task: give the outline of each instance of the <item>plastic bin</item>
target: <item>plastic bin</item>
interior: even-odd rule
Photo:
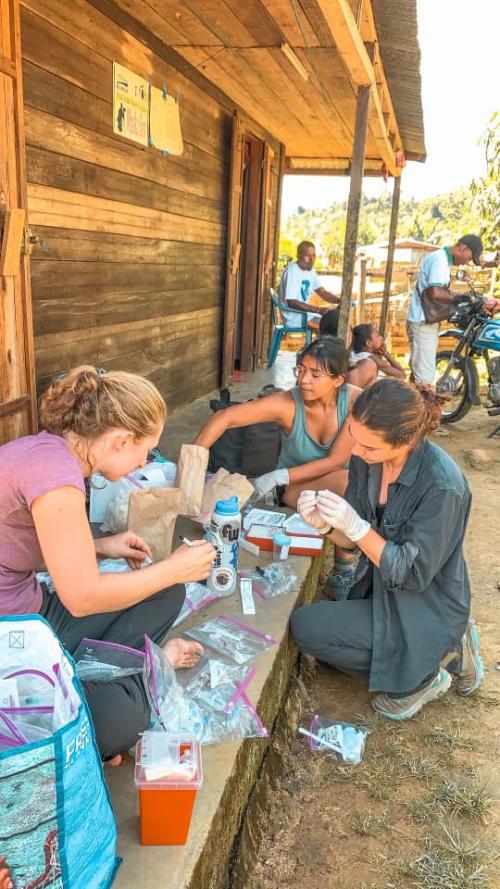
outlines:
[[[137,744],[135,774],[135,781],[139,794],[140,828],[140,844],[145,845],[184,845],[187,839],[197,792],[202,783],[202,765],[200,744],[192,738],[187,739],[181,738],[175,740],[180,756],[191,749],[195,766],[194,776],[189,780],[165,776],[151,780],[147,779],[144,765],[141,765],[142,749],[143,740]],[[172,740],[163,734],[165,745],[171,748]]]

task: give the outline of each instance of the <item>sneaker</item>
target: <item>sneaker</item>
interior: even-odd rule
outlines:
[[[377,695],[371,701],[372,707],[381,715],[394,720],[405,720],[414,716],[426,704],[448,691],[453,677],[442,667],[437,676],[429,683],[419,690],[409,695],[398,698],[391,697],[385,693]]]
[[[457,693],[461,696],[467,696],[473,694],[480,686],[484,677],[484,668],[482,659],[480,655],[480,642],[478,629],[474,619],[471,615],[468,621],[467,629],[462,641],[462,659],[457,686]]]
[[[328,578],[326,586],[326,591],[330,598],[339,601],[346,599],[350,590],[353,585],[357,564],[357,560],[351,565],[347,565],[340,568],[333,568]]]

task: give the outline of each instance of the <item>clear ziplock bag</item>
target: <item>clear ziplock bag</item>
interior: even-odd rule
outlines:
[[[228,711],[240,694],[246,690],[255,673],[255,668],[251,668],[245,665],[232,665],[213,660],[206,661],[191,678],[185,688],[186,693],[193,697],[202,708],[211,710]]]
[[[145,650],[143,679],[151,710],[151,718],[153,727],[160,727],[172,734],[193,734],[196,739],[200,739],[203,728],[201,713],[194,699],[187,695],[176,679],[175,671],[169,662],[162,648],[145,636]]]
[[[127,530],[127,526],[130,494],[134,491],[144,488],[142,484],[131,476],[126,476],[120,480],[120,487],[115,497],[112,499],[107,508],[105,520],[101,526],[101,531],[109,533],[120,533]]]
[[[255,737],[263,738],[268,737],[268,733],[255,709],[243,690],[227,712],[208,710],[203,712],[203,733],[201,739],[202,745],[210,745],[229,740],[236,740]]]
[[[258,570],[243,570],[239,572],[240,577],[247,577],[252,579],[253,589],[256,592],[264,599],[269,599],[298,589],[299,581],[298,576],[288,561],[274,561],[262,569]]]
[[[226,615],[222,615],[199,626],[186,631],[186,635],[213,649],[227,658],[239,664],[245,663],[278,642],[268,634],[261,632]]]
[[[100,681],[105,682],[131,675],[142,673],[144,666],[144,653],[130,647],[106,641],[83,638],[73,656],[78,676],[81,681]]]
[[[231,681],[210,688],[206,687],[200,691],[196,698],[197,702],[204,708],[229,713],[232,708],[240,697],[244,694],[255,674],[255,668],[249,670],[243,680],[239,681]]]
[[[309,731],[305,731],[311,751],[321,750],[329,752],[347,764],[359,764],[362,760],[367,737],[370,731],[366,728],[343,722],[328,719],[315,714],[310,724]]]
[[[51,736],[53,732],[53,722],[54,708],[49,706],[40,707],[32,706],[12,708],[0,712],[2,726],[9,725],[15,728],[16,736],[21,739],[23,744],[31,743],[34,741],[39,741]]]
[[[184,602],[178,616],[172,626],[174,627],[178,625],[192,614],[197,612],[203,607],[213,601],[221,597],[219,592],[208,589],[208,587],[200,583],[195,582],[186,584],[186,594]]]

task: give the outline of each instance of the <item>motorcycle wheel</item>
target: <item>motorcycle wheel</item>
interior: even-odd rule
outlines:
[[[469,396],[467,379],[465,373],[465,363],[464,359],[459,359],[453,370],[448,376],[453,381],[454,387],[454,392],[450,401],[446,402],[443,406],[442,415],[442,421],[444,424],[457,422],[463,418],[469,411],[472,406]],[[451,350],[438,352],[436,358],[436,364],[437,380],[436,387],[438,392],[440,379],[443,375],[446,367],[453,353]]]

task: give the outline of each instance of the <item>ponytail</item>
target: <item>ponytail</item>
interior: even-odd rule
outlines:
[[[92,439],[113,428],[122,428],[133,433],[137,439],[150,435],[160,423],[164,423],[167,413],[165,401],[155,386],[143,377],[122,371],[105,372],[87,365],[77,367],[51,385],[41,398],[39,412],[41,425],[49,432],[60,435],[73,432],[87,439]]]
[[[382,434],[385,441],[394,447],[408,446],[415,448],[433,432],[440,425],[442,406],[448,397],[437,394],[431,386],[424,384],[413,385],[399,379],[387,379],[377,381],[363,390],[354,403],[352,414],[354,418],[372,431]]]

